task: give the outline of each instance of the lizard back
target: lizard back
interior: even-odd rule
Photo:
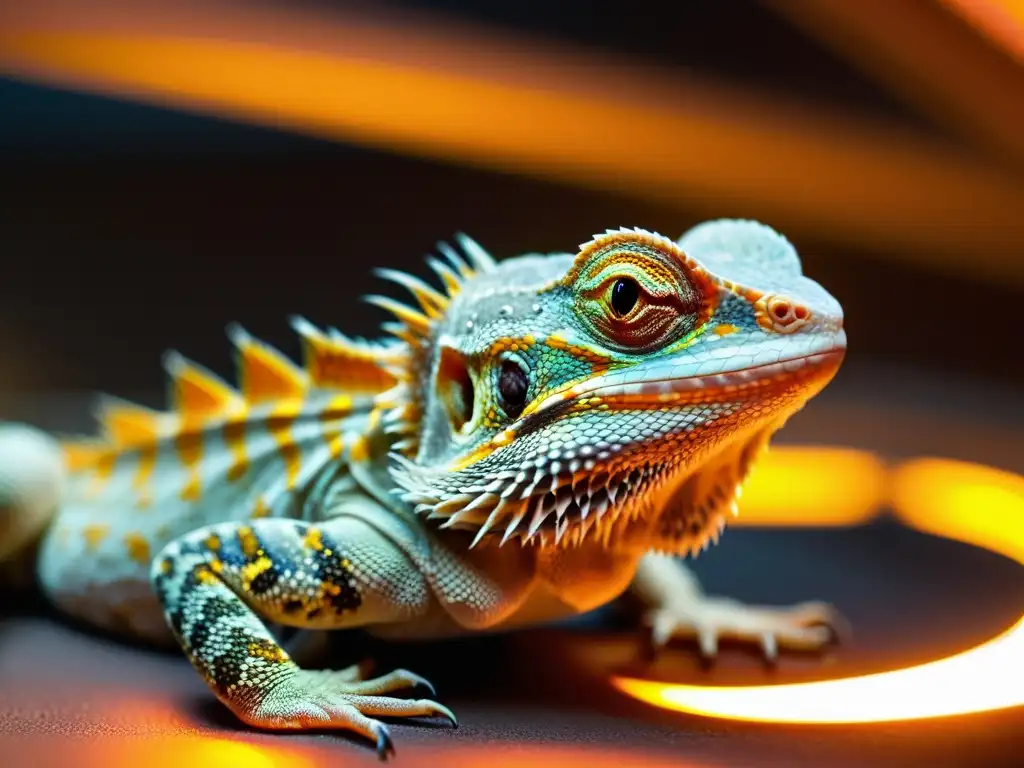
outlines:
[[[386,367],[400,352],[395,347],[348,338],[334,330],[322,331],[300,317],[292,321],[304,347],[304,364],[301,368],[280,352],[254,338],[236,324],[227,329],[236,351],[239,385],[237,389],[174,351],[166,353],[163,362],[169,378],[171,409],[164,413],[105,395],[95,413],[102,431],[99,437],[62,440],[66,483],[56,516],[44,538],[37,566],[39,581],[50,598],[71,613],[80,596],[96,589],[119,589],[148,599],[148,568],[153,554],[175,537],[208,523],[272,517],[301,517],[310,484],[325,472],[345,471],[348,462],[367,459],[365,437],[376,418],[374,400],[395,384]]]

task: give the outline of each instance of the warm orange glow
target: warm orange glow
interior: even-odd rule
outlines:
[[[256,9],[212,0],[135,4],[98,0],[84,5],[63,0],[0,4],[0,71],[7,75],[290,129],[321,137],[548,178],[580,186],[634,194],[711,216],[736,207],[800,237],[853,243],[924,264],[961,270],[963,252],[973,252],[972,269],[977,274],[1024,280],[1024,268],[1016,257],[1024,237],[1024,198],[1012,175],[988,168],[942,144],[883,122],[726,85],[567,48],[560,48],[483,27],[465,27],[437,22],[398,24],[349,12],[262,6]],[[991,124],[1014,143],[1013,120]]]
[[[624,692],[653,705],[706,716],[766,722],[844,723],[904,720],[1000,709],[1024,704],[1024,617],[998,637],[960,654],[907,669],[832,681],[770,686],[710,687],[666,684],[629,678],[613,678],[613,684]],[[1024,478],[982,466],[939,459],[922,459],[907,462],[896,468],[889,477],[890,501],[903,521],[920,530],[1000,552],[1024,564]]]
[[[840,526],[864,523],[876,514],[884,495],[885,467],[879,458],[869,452],[838,448],[809,446],[775,446],[756,464],[744,486],[739,504],[740,514],[732,524],[743,526]]]
[[[163,735],[150,739],[137,740],[131,739],[104,741],[86,749],[84,756],[87,765],[92,765],[91,757],[107,766],[146,766],[150,768],[181,768],[185,766],[212,766],[256,768],[313,768],[321,763],[297,750],[278,747],[271,747],[204,735]]]
[[[970,463],[930,458],[923,458],[906,462],[894,471],[891,482],[893,505],[899,518],[908,525],[925,532],[954,539],[993,550],[1024,564],[1024,476]]]
[[[941,0],[939,1],[960,15],[997,45],[1024,64],[1024,0]]]

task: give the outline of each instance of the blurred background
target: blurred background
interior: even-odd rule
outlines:
[[[692,224],[711,217],[757,217],[786,233],[803,255],[806,270],[838,297],[846,310],[851,353],[840,377],[868,398],[891,388],[862,362],[911,368],[959,398],[981,377],[1015,399],[1024,375],[1019,313],[1024,286],[1024,11],[1010,0],[896,0],[872,3],[825,0],[664,4],[653,0],[486,3],[458,0],[355,2],[39,0],[0,8],[0,409],[25,393],[105,390],[125,395],[163,391],[159,354],[171,346],[226,376],[231,370],[224,325],[232,319],[291,353],[298,352],[285,318],[294,312],[354,334],[375,335],[382,313],[356,300],[363,293],[390,289],[369,274],[369,266],[393,266],[427,276],[422,256],[457,230],[466,231],[500,258],[531,250],[566,251],[608,227],[639,226],[677,237]],[[1021,405],[996,403],[995,414]]]
[[[89,430],[86,394],[102,391],[160,406],[165,385],[159,355],[172,347],[223,376],[234,377],[224,326],[232,320],[294,356],[299,349],[286,321],[292,312],[355,335],[375,336],[383,314],[358,296],[395,290],[369,272],[380,265],[429,276],[422,257],[439,241],[464,230],[500,259],[527,251],[569,251],[607,227],[638,226],[675,237],[704,218],[752,216],[787,234],[803,256],[805,271],[841,300],[850,352],[835,381],[780,434],[780,441],[856,450],[781,453],[739,520],[799,528],[734,531],[695,564],[710,591],[773,604],[819,597],[835,602],[856,627],[856,641],[828,664],[786,662],[789,680],[860,674],[955,654],[1004,630],[1021,606],[1020,567],[1009,558],[909,530],[874,516],[903,487],[902,522],[1023,558],[1020,478],[1010,475],[955,484],[964,466],[938,462],[910,477],[897,462],[929,454],[1024,473],[1024,4],[1016,0],[721,0],[670,4],[653,0],[331,2],[327,0],[37,0],[0,3],[0,418],[23,418],[57,430]],[[756,752],[771,764],[819,764],[857,755],[909,764],[908,750],[930,757],[921,764],[980,764],[1019,754],[1020,706],[1001,719],[925,721],[917,730],[803,732],[738,729],[630,710],[608,693],[608,653],[625,659],[636,648],[631,624],[613,649],[524,632],[508,654],[499,640],[392,653],[391,661],[444,681],[445,700],[466,710],[459,745],[496,742],[560,739],[631,746],[638,761],[651,746],[746,761]],[[171,660],[131,654],[47,624],[8,622],[0,638],[0,733],[29,733],[43,754],[58,755],[48,721],[71,733],[180,732],[183,711],[205,750],[231,726],[194,704],[202,684]],[[775,681],[754,658],[729,658],[714,680]],[[705,681],[692,655],[680,654],[653,672],[654,677]],[[573,701],[588,647],[597,691],[573,714]],[[402,743],[448,744],[447,733],[407,727]],[[581,750],[550,752],[551,764],[602,764]],[[165,753],[174,765],[201,762],[176,741]],[[273,737],[235,734],[220,747],[270,743]],[[525,685],[539,667],[553,674],[547,686]],[[96,765],[138,764],[95,752]],[[969,537],[980,510],[987,534]],[[528,709],[507,705],[515,689]]]

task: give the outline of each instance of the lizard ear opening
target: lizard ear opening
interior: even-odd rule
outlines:
[[[446,346],[441,348],[436,381],[436,392],[445,409],[453,432],[465,434],[472,425],[475,407],[475,394],[473,381],[463,356],[456,350]]]

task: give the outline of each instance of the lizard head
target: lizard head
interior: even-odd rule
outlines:
[[[846,346],[841,307],[821,286],[802,275],[799,258],[790,243],[768,227],[749,221],[714,221],[693,228],[678,242],[641,230],[608,231],[580,247],[578,254],[526,255],[496,263],[468,238],[460,238],[468,260],[445,248],[452,266],[430,261],[448,288],[447,297],[403,274],[385,273],[410,288],[422,304],[422,313],[377,297],[403,321],[389,328],[409,344],[398,387],[382,396],[388,430],[401,434],[391,471],[404,499],[445,528],[475,532],[473,543],[516,540],[548,548],[592,542],[685,554],[717,538],[754,458],[786,419],[829,382],[841,361]]]

